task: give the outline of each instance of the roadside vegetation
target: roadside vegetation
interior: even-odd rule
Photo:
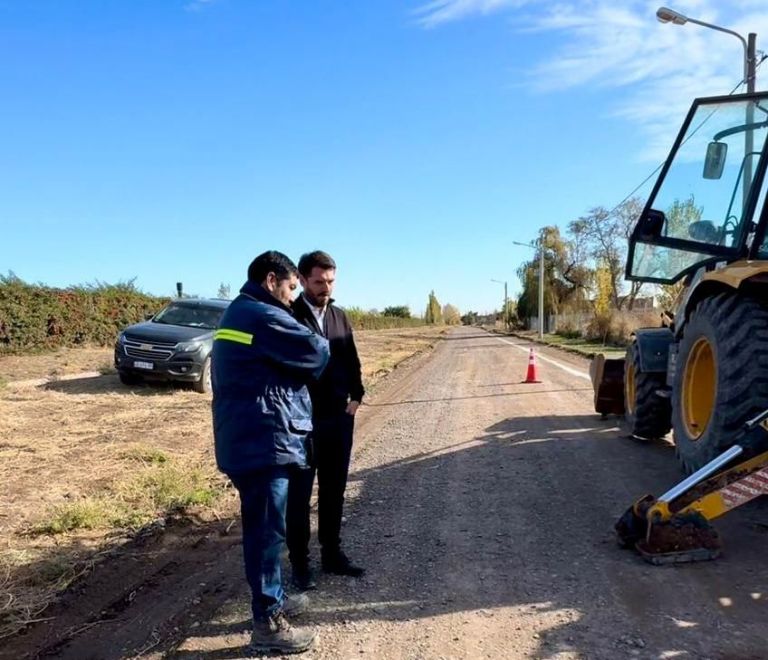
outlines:
[[[629,237],[644,204],[639,198],[630,198],[615,208],[595,207],[583,216],[569,222],[563,232],[558,226],[543,226],[535,243],[536,251],[531,260],[522,264],[517,272],[524,288],[515,305],[514,317],[521,327],[531,327],[531,319],[538,316],[539,265],[542,254],[544,265],[544,313],[547,331],[569,340],[583,339],[588,343],[611,347],[625,346],[632,332],[639,327],[660,325],[660,313],[665,310],[672,310],[682,285],[654,286],[637,282],[625,282],[624,277]],[[690,198],[673,204],[668,215],[669,225],[685,227],[700,218],[701,211]]]
[[[606,344],[600,341],[590,340],[586,338],[578,336],[574,337],[569,337],[558,334],[545,334],[541,340],[536,331],[519,331],[514,333],[531,341],[557,347],[572,353],[577,354],[590,359],[600,352],[609,357],[620,357],[624,355],[625,349],[624,345],[612,344]]]

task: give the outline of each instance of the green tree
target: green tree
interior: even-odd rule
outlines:
[[[542,251],[544,256],[544,310],[545,316],[558,313],[565,310],[580,311],[586,308],[587,292],[592,280],[593,272],[584,262],[582,243],[565,239],[557,226],[546,226],[541,229],[536,244],[536,253],[531,261],[525,262],[519,267],[517,273],[523,285],[521,294],[518,299],[516,312],[518,317],[527,319],[538,315],[539,261]]]
[[[442,312],[440,304],[435,295],[434,290],[432,290],[429,295],[427,308],[425,314],[425,323],[430,324],[438,324],[442,323]]]
[[[385,316],[404,318],[411,318],[411,313],[409,307],[405,305],[401,305],[399,306],[389,306],[384,309],[382,313],[384,317]]]

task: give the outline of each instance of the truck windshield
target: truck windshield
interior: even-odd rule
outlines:
[[[659,235],[653,238],[636,238],[628,275],[632,278],[671,282],[677,279],[688,269],[703,261],[729,257],[742,250],[752,230],[745,208],[768,133],[768,112],[764,97],[734,97],[716,102],[705,99],[698,102],[662,182],[651,199],[648,208],[664,212],[664,221]]]
[[[224,311],[223,309],[215,307],[210,307],[199,305],[187,305],[175,303],[171,303],[153,318],[153,322],[174,325],[212,329],[216,328]]]

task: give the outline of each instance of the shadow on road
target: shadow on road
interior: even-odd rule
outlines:
[[[480,656],[504,657],[492,640],[510,625],[518,625],[516,636],[535,646],[534,657],[553,658],[563,653],[595,658],[642,657],[759,657],[764,649],[763,628],[768,610],[764,596],[768,591],[761,541],[766,534],[751,531],[743,516],[729,527],[737,544],[724,562],[669,569],[650,566],[615,545],[612,523],[636,495],[662,490],[681,478],[669,443],[642,445],[618,436],[614,426],[591,415],[552,417],[507,419],[487,428],[483,435],[449,446],[408,456],[383,466],[352,474],[362,493],[349,507],[350,523],[345,533],[352,556],[365,558],[371,575],[361,582],[327,577],[322,582],[309,621],[320,626],[344,621],[362,625],[372,621],[405,622],[471,612],[481,617],[449,619],[455,629],[446,639],[477,646]],[[235,658],[242,648],[176,651],[171,658]],[[245,629],[248,621],[201,626],[198,635],[208,637]],[[460,646],[445,648],[444,655],[463,655]],[[752,512],[766,517],[764,505]],[[508,657],[520,657],[507,648]]]
[[[494,393],[490,394],[440,398],[403,400],[399,401],[365,404],[373,408],[380,407],[391,407],[412,404],[414,404],[466,400],[491,398],[498,397],[511,397],[531,395],[538,395],[554,393],[581,391],[588,392],[592,392],[592,388],[569,388],[571,389],[551,390],[543,390],[539,389],[527,391],[508,392]],[[522,380],[516,383],[509,383],[504,385],[517,385],[522,384]]]
[[[675,569],[653,568],[615,545],[611,525],[632,499],[646,492],[660,492],[680,478],[671,446],[662,442],[642,446],[617,434],[615,426],[592,415],[551,416],[507,419],[486,428],[482,435],[407,456],[385,465],[352,473],[360,494],[349,504],[345,541],[352,557],[364,559],[370,573],[361,581],[323,576],[306,621],[314,625],[343,624],[353,638],[356,625],[379,621],[402,623],[473,612],[473,617],[450,617],[442,625],[453,626],[444,655],[461,656],[466,643],[493,657],[518,657],[510,648],[504,655],[492,644],[512,626],[519,626],[512,635],[535,647],[534,657],[553,658],[563,653],[592,658],[653,657],[760,657],[764,650],[764,623],[768,615],[768,581],[764,559],[766,533],[748,524],[750,517],[766,520],[766,507],[760,502],[749,511],[736,512],[723,528],[730,550],[724,561]],[[148,634],[158,625],[167,633],[175,625],[198,646],[193,650],[179,650],[166,638],[156,647],[174,658],[217,660],[242,657],[244,634],[249,628],[245,588],[235,536],[222,536],[227,520],[211,525],[203,560],[194,560],[195,544],[156,544],[150,557],[133,556],[134,570],[157,582],[147,593],[120,590],[126,609],[99,630],[88,631],[70,650],[89,648],[89,636],[114,644],[112,657],[121,657],[120,625],[128,626],[124,635]],[[238,617],[213,616],[231,590],[238,594]],[[162,620],[162,612],[171,602],[180,609],[175,619]],[[193,600],[198,583],[204,583],[201,605]]]

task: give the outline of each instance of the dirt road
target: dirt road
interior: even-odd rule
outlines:
[[[762,501],[729,515],[719,526],[727,542],[724,559],[706,564],[657,568],[616,547],[611,529],[615,518],[635,497],[646,492],[660,493],[681,477],[669,444],[641,445],[619,436],[614,420],[603,422],[593,413],[586,361],[548,349],[539,352],[541,384],[523,385],[528,348],[518,340],[492,336],[473,328],[454,330],[427,358],[393,380],[361,412],[344,535],[349,554],[369,567],[364,580],[322,577],[305,622],[320,629],[320,645],[308,658],[768,658],[768,561],[768,508]],[[222,535],[227,520],[197,533],[200,540],[175,547],[167,535],[143,554],[140,585],[117,602],[112,616],[98,620],[47,655],[64,658],[148,658],[219,659],[243,657],[248,614],[236,534]],[[105,587],[115,578],[102,573]],[[196,566],[188,553],[199,553]]]

